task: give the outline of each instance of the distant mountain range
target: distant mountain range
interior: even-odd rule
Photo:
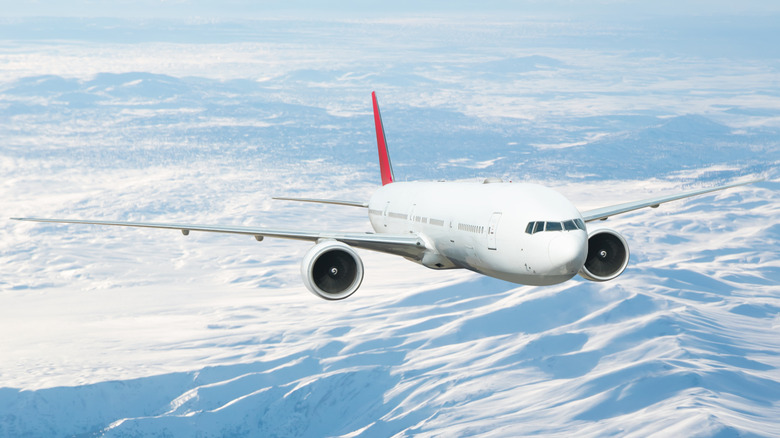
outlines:
[[[0,114],[8,121],[0,125],[10,151],[21,156],[32,154],[62,154],[62,160],[77,159],[90,164],[141,166],[164,160],[213,158],[216,153],[224,160],[255,160],[259,162],[321,158],[371,169],[374,165],[373,128],[369,115],[347,117],[331,115],[326,108],[280,101],[277,90],[313,82],[334,80],[332,73],[303,70],[266,82],[241,81],[219,81],[194,77],[183,78],[147,73],[100,74],[88,80],[51,76],[27,77],[0,87]],[[765,169],[780,160],[777,129],[765,128],[735,130],[698,114],[664,117],[648,115],[614,115],[514,123],[509,119],[485,120],[450,110],[388,105],[383,107],[387,134],[398,174],[407,179],[455,179],[490,176],[514,178],[609,179],[654,177],[685,169],[727,165],[732,169],[718,173],[717,178],[728,178]],[[32,148],[14,147],[14,136],[39,131],[54,120],[66,127],[48,143]],[[542,58],[507,61],[508,71],[551,62]],[[88,126],[114,126],[111,130],[95,130]],[[485,167],[472,164],[496,160]],[[67,151],[59,147],[66,142],[69,146]]]

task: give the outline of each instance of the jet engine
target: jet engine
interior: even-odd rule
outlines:
[[[348,297],[354,293],[361,285],[364,273],[362,261],[357,253],[348,245],[337,241],[327,240],[317,244],[308,251],[302,261],[301,269],[304,285],[314,294],[326,300],[340,300]]]
[[[606,228],[602,228],[591,231],[588,238],[588,251],[586,260],[583,266],[579,271],[579,275],[591,281],[607,281],[615,278],[621,274],[625,269],[629,260],[629,248],[624,238],[617,232]]]

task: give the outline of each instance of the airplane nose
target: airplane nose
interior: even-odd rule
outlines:
[[[575,231],[565,231],[551,239],[549,247],[549,256],[553,272],[558,274],[575,275],[583,265],[587,256],[587,235],[584,231],[579,230]]]

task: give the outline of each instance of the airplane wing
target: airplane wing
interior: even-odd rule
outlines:
[[[736,183],[709,188],[693,190],[679,193],[674,195],[670,195],[614,205],[582,212],[583,220],[586,222],[597,220],[606,220],[608,217],[629,212],[646,207],[656,208],[661,204],[672,201],[739,186],[763,181],[763,179],[749,181]]]
[[[178,224],[85,220],[69,219],[25,218],[10,218],[13,220],[50,223],[79,224],[166,229],[180,230],[185,236],[191,231],[197,231],[236,234],[252,235],[259,241],[266,237],[271,237],[306,241],[333,240],[339,241],[354,247],[408,257],[419,260],[426,248],[424,241],[416,235],[410,234],[399,235],[352,232],[332,232],[291,230],[255,227],[198,225],[192,224]]]

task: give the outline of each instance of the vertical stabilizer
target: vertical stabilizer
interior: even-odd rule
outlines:
[[[381,174],[382,184],[385,185],[393,182],[394,179],[392,167],[387,147],[387,144],[380,112],[375,92],[372,91],[373,109],[379,158],[380,170]]]

